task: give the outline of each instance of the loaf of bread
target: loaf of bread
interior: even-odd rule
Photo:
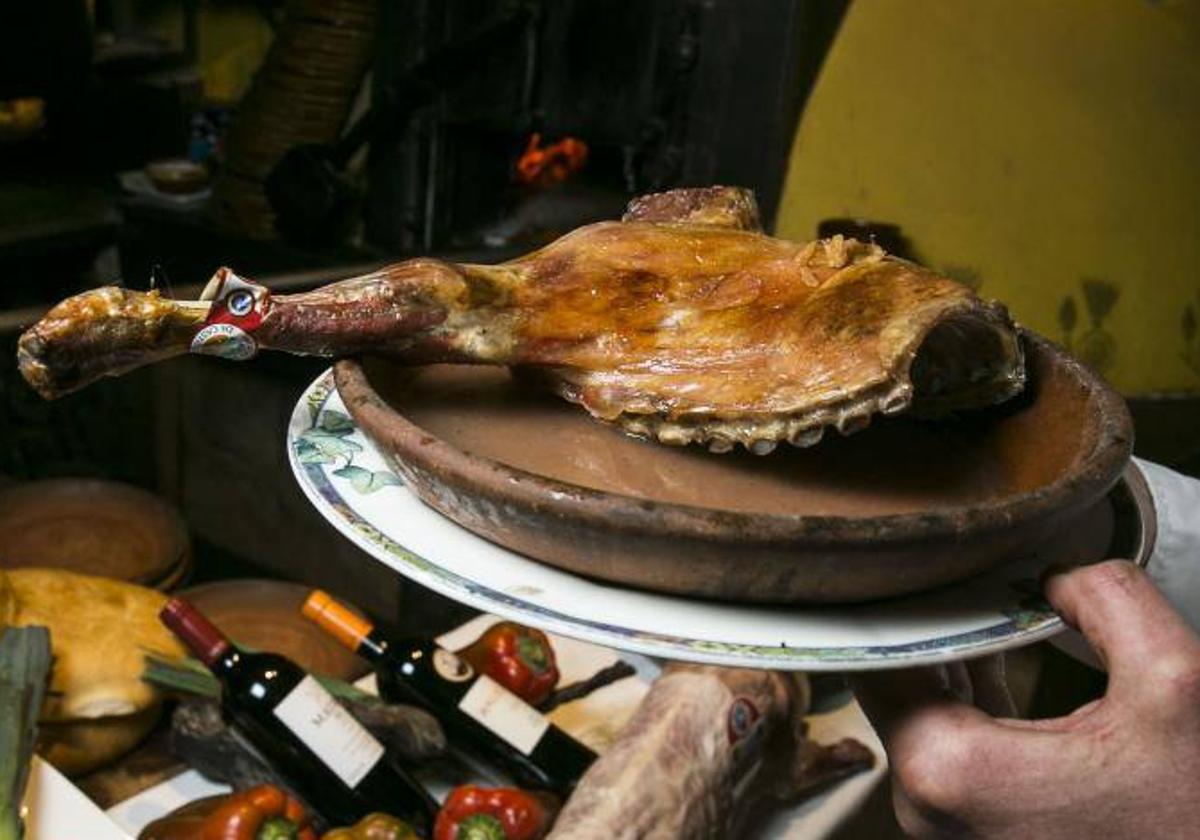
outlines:
[[[157,618],[166,596],[154,590],[108,578],[73,573],[55,569],[23,568],[0,572],[0,626],[42,625],[50,630],[53,660],[49,688],[40,716],[39,753],[64,773],[76,776],[113,761],[136,746],[157,721],[161,711],[161,694],[157,688],[141,680],[146,651],[168,656],[184,656],[184,648]]]
[[[141,680],[146,651],[166,656],[184,656],[183,648],[157,618],[166,597],[155,590],[110,579],[50,569],[31,568],[0,572],[0,621],[12,626],[41,625],[50,629],[54,661],[47,699],[41,715],[45,722],[100,718],[134,714],[159,703],[159,690]]]
[[[40,756],[68,776],[79,776],[114,762],[137,747],[159,721],[163,710],[161,704],[155,704],[139,712],[110,717],[39,723],[37,750]]]

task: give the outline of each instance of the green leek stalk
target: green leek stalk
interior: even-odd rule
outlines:
[[[23,834],[20,813],[37,734],[37,720],[41,709],[51,662],[50,635],[45,627],[9,628],[0,631],[0,749],[0,840],[20,840]]]
[[[150,653],[144,655],[144,669],[140,679],[163,689],[180,693],[213,698],[220,698],[220,684],[210,671],[197,660],[190,658],[169,658]],[[342,700],[354,700],[380,703],[379,698],[343,681],[314,673],[314,678],[333,696]]]

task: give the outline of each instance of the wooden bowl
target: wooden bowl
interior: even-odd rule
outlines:
[[[155,187],[162,192],[176,194],[190,194],[203,189],[209,185],[209,171],[204,165],[185,159],[167,159],[151,162],[145,166],[145,172]]]
[[[160,589],[178,578],[189,567],[190,547],[186,526],[177,510],[160,497],[139,488],[122,483],[89,479],[55,479],[12,485],[0,492],[0,568],[41,566],[110,577]]]
[[[1068,526],[1114,486],[1130,457],[1133,433],[1125,403],[1089,369],[1046,340],[1024,333],[1030,384],[1023,395],[1003,405],[938,423],[886,417],[847,439],[831,434],[810,450],[782,447],[771,455],[711,454],[696,448],[677,449],[629,438],[555,397],[527,388],[501,368],[439,366],[414,371],[375,359],[339,361],[335,367],[336,387],[355,420],[421,500],[477,534],[543,562],[591,578],[668,593],[752,602],[835,603],[863,601],[916,592],[965,578],[1030,551],[1057,530]]]

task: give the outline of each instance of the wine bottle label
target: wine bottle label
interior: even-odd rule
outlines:
[[[530,755],[550,725],[546,717],[495,681],[485,675],[481,675],[461,699],[459,709],[482,724],[498,736],[526,755]]]
[[[457,683],[464,682],[474,677],[474,670],[468,663],[449,651],[439,647],[434,650],[432,659],[436,672],[447,681]]]
[[[385,752],[383,746],[356,720],[311,676],[306,676],[275,708],[274,713],[297,737],[349,787],[354,788],[379,761]]]

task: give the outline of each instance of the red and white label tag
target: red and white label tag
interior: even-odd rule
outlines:
[[[249,359],[257,353],[258,346],[251,334],[261,323],[268,307],[269,291],[265,287],[242,278],[227,268],[221,268],[214,275],[201,295],[201,300],[210,301],[210,310],[203,327],[193,339],[190,348],[191,352],[237,360]]]

